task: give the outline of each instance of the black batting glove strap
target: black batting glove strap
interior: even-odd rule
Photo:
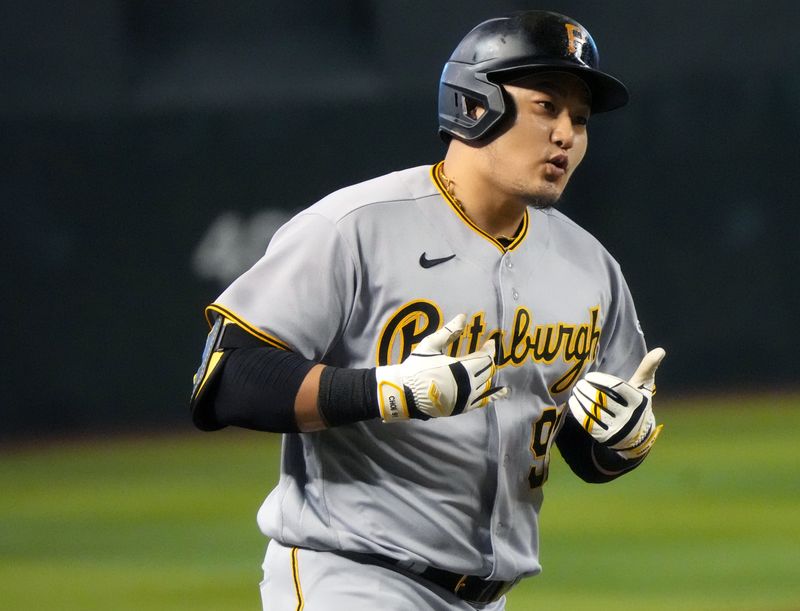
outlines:
[[[380,412],[374,390],[376,386],[375,369],[351,369],[326,366],[321,373],[318,398],[318,408],[320,415],[327,426],[332,427],[339,426],[376,418],[380,416]]]
[[[449,366],[457,386],[457,390],[456,401],[451,415],[457,415],[462,413],[467,405],[467,401],[472,389],[470,382],[469,373],[461,362],[456,362]],[[483,373],[487,369],[483,369],[478,373]]]

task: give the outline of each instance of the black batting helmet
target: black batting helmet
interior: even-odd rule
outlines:
[[[486,21],[478,25],[463,38],[444,67],[440,81],[438,107],[440,135],[448,134],[464,140],[475,140],[485,136],[506,112],[507,107],[500,83],[513,77],[539,71],[563,71],[576,74],[586,83],[591,93],[591,109],[593,113],[609,111],[623,106],[628,100],[628,90],[619,80],[599,70],[599,56],[597,48],[589,32],[577,22],[567,16],[547,11],[526,11]],[[465,98],[480,104],[486,111],[478,118],[470,116]]]

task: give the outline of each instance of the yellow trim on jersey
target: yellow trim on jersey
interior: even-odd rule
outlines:
[[[297,605],[294,611],[302,611],[304,607],[304,600],[299,577],[298,554],[299,550],[297,547],[293,547],[291,552],[292,570],[293,580],[297,601]]]
[[[498,240],[477,226],[464,212],[442,182],[440,176],[440,170],[445,161],[441,161],[431,167],[431,178],[442,196],[445,200],[467,226],[489,241],[503,253],[514,250],[524,239],[527,233],[529,225],[529,215],[526,207],[523,218],[522,225],[513,241],[506,247]]]
[[[288,351],[292,351],[288,344],[266,333],[239,316],[219,304],[214,303],[206,307],[205,313],[207,321],[211,324],[210,312],[215,312],[232,321],[240,327],[255,337],[273,347]]]

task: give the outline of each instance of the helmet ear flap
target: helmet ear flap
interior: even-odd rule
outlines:
[[[502,116],[505,111],[505,103],[502,89],[499,85],[489,82],[484,74],[471,72],[463,65],[454,67],[451,62],[445,65],[440,85],[439,99],[440,134],[445,131],[463,140],[475,140],[484,135]],[[482,108],[483,112],[477,112],[478,107]]]

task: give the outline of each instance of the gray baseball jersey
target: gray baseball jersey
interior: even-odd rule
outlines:
[[[263,533],[289,546],[382,554],[412,564],[420,564],[505,581],[538,573],[538,517],[551,447],[572,384],[592,369],[628,378],[646,352],[630,294],[617,263],[593,237],[558,211],[529,209],[518,234],[507,246],[476,228],[438,181],[436,167],[424,166],[393,173],[333,193],[296,216],[275,234],[263,258],[231,285],[208,309],[236,321],[272,344],[299,352],[306,358],[341,367],[361,368],[402,362],[417,342],[460,312],[467,314],[467,326],[450,353],[462,355],[475,350],[489,337],[497,338],[497,384],[509,387],[510,395],[488,407],[455,417],[385,424],[378,419],[313,433],[284,435],[280,481],[257,513]]]

